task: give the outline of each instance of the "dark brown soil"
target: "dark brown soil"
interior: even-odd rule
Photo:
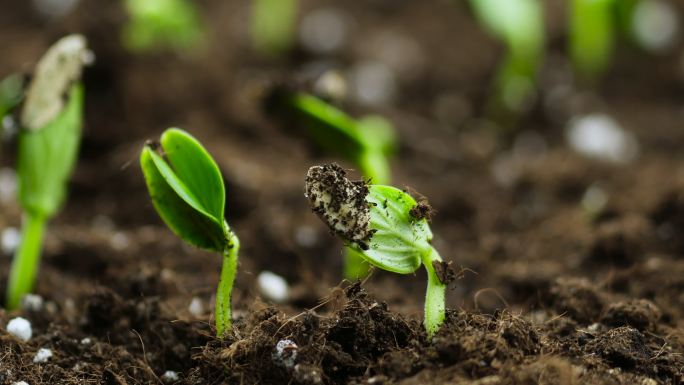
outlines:
[[[346,46],[325,58],[298,48],[285,58],[268,60],[255,56],[247,42],[248,1],[203,0],[198,3],[209,32],[206,49],[193,55],[164,53],[135,55],[123,51],[117,37],[125,16],[119,2],[83,1],[73,13],[56,21],[46,21],[32,12],[30,2],[0,2],[0,75],[29,70],[48,45],[67,32],[86,34],[98,60],[85,74],[86,124],[81,154],[64,211],[50,224],[36,293],[46,299],[42,310],[0,311],[0,384],[160,384],[166,370],[178,372],[178,384],[645,384],[684,384],[684,133],[681,129],[684,88],[680,59],[682,41],[668,54],[652,57],[625,43],[618,51],[613,67],[593,91],[572,89],[560,101],[552,91],[567,85],[563,0],[547,1],[550,52],[541,79],[539,101],[502,140],[483,119],[490,81],[503,52],[473,21],[462,1],[302,1],[301,15],[325,6],[343,11],[352,23]],[[324,60],[344,70],[377,54],[384,36],[408,38],[419,51],[398,56],[397,91],[392,102],[374,109],[347,99],[342,105],[356,116],[372,112],[385,114],[397,127],[401,145],[392,163],[395,185],[429,197],[435,246],[449,263],[443,271],[459,277],[449,290],[447,323],[430,342],[421,326],[425,273],[405,277],[377,271],[361,283],[342,282],[342,246],[310,210],[304,194],[304,176],[311,165],[344,161],[322,153],[295,127],[265,115],[261,98],[271,85],[306,78],[308,65]],[[221,167],[227,187],[227,218],[243,244],[234,297],[235,333],[221,342],[214,337],[211,305],[221,262],[217,256],[184,246],[160,221],[149,201],[138,163],[139,149],[169,125],[185,128],[204,142]],[[623,166],[586,159],[570,150],[564,142],[564,127],[573,114],[607,112],[636,136],[641,147],[638,159]],[[286,277],[292,292],[289,302],[275,306],[260,297],[255,280],[264,269]],[[5,324],[16,315],[29,319],[33,326],[33,338],[23,343],[5,332]],[[590,186],[600,186],[609,200],[599,213],[588,213],[580,202]],[[0,229],[20,226],[21,214],[15,202],[0,202]],[[1,167],[14,167],[14,142],[2,143]],[[45,363],[32,362],[39,348],[50,348],[55,355]],[[0,259],[0,283],[5,283],[10,257]],[[187,310],[192,301],[205,307],[199,316]],[[684,2],[673,3],[682,13]]]

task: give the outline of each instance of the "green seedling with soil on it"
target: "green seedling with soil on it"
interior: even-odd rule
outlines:
[[[285,93],[280,97],[296,119],[305,127],[310,137],[323,149],[342,157],[356,166],[365,178],[375,184],[389,184],[391,179],[390,158],[395,151],[397,140],[393,125],[386,119],[380,116],[372,115],[356,120],[337,108],[314,96],[301,93]],[[345,253],[344,274],[347,279],[355,279],[364,277],[368,273],[369,265],[353,248],[346,248]]]
[[[50,48],[37,64],[33,78],[28,87],[20,116],[20,128],[17,163],[19,184],[18,198],[24,213],[21,242],[12,262],[8,282],[6,305],[9,309],[16,308],[24,295],[29,293],[33,288],[41,254],[43,236],[47,222],[57,213],[66,197],[67,180],[75,164],[80,143],[84,92],[80,80],[83,65],[88,55],[85,38],[80,35],[71,35],[61,39]]]
[[[125,7],[130,19],[122,31],[122,38],[124,46],[131,51],[138,52],[169,49],[173,49],[182,51],[194,48],[200,43],[204,34],[197,10],[192,1],[186,0],[125,0]]]
[[[156,210],[168,227],[178,236],[186,242],[194,246],[221,254],[223,258],[221,273],[216,295],[216,324],[217,334],[220,339],[231,331],[231,294],[237,270],[239,243],[239,239],[231,230],[224,218],[226,194],[224,184],[219,168],[210,155],[197,140],[185,131],[175,128],[164,131],[159,143],[149,143],[143,148],[140,161],[150,196]]]
[[[256,51],[265,56],[277,56],[287,51],[292,47],[295,33],[295,20],[297,15],[298,5],[298,0],[252,0],[251,19],[251,33],[252,45]]]
[[[495,98],[490,104],[490,108],[495,115],[516,115],[523,111],[528,106],[535,91],[537,74],[544,56],[545,37],[542,6],[539,0],[470,0],[470,4],[477,18],[490,33],[505,43],[507,50],[506,57],[499,69],[494,82]]]
[[[445,295],[447,284],[453,279],[448,266],[430,243],[433,236],[426,219],[426,206],[417,202],[409,195],[395,187],[380,185],[370,185],[363,181],[350,181],[342,168],[335,164],[322,165],[309,168],[306,179],[306,194],[311,203],[312,209],[345,244],[356,251],[371,264],[384,270],[402,274],[413,274],[421,265],[426,268],[428,279],[425,302],[424,325],[429,337],[433,336],[444,322],[445,314]]]

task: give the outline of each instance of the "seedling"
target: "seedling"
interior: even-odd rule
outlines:
[[[448,265],[443,262],[439,254],[431,245],[432,233],[425,217],[426,211],[409,195],[395,187],[380,185],[370,185],[363,181],[349,181],[343,169],[335,164],[311,167],[306,176],[306,194],[314,211],[332,231],[344,241],[346,245],[357,252],[369,263],[382,269],[401,274],[409,274],[415,272],[422,264],[427,272],[428,280],[425,303],[424,326],[429,336],[433,336],[443,323],[445,316],[445,296],[446,286],[450,280]]]
[[[0,81],[0,146],[2,141],[6,136],[5,130],[7,129],[8,123],[5,119],[16,105],[21,101],[23,93],[24,83],[23,77],[17,74],[8,76]]]
[[[496,76],[494,83],[495,99],[490,103],[490,107],[497,116],[503,113],[507,115],[520,113],[527,107],[534,94],[537,73],[543,59],[544,45],[544,29],[542,8],[539,0],[470,0],[471,6],[476,16],[492,35],[503,41],[507,47],[507,55]]]
[[[125,25],[122,34],[123,45],[132,52],[139,52],[168,49],[187,50],[195,47],[203,39],[203,31],[197,11],[192,1],[186,0],[125,0],[125,7],[130,18],[129,22]]]
[[[252,45],[256,51],[265,56],[277,56],[290,49],[293,44],[295,22],[298,6],[298,0],[252,0],[251,31]]]
[[[17,74],[8,76],[0,81],[0,121],[20,102],[23,94],[24,80],[22,76]]]
[[[570,14],[570,57],[577,73],[586,80],[593,80],[605,71],[610,61],[615,44],[616,24],[617,11],[615,5],[615,0],[572,0]]]
[[[150,196],[156,210],[168,227],[178,236],[186,242],[199,248],[219,253],[223,256],[221,273],[216,295],[216,328],[218,337],[221,338],[232,329],[231,312],[231,294],[237,270],[239,243],[239,239],[231,230],[224,218],[225,204],[225,189],[220,170],[210,155],[194,137],[182,130],[175,128],[169,128],[163,133],[159,143],[149,143],[143,148],[140,161]]]
[[[304,125],[310,137],[321,147],[327,151],[339,155],[355,165],[366,179],[378,184],[385,184],[390,182],[391,177],[389,159],[395,150],[396,146],[396,137],[392,124],[387,120],[379,116],[373,115],[356,120],[337,108],[314,96],[303,93],[291,93],[283,92],[279,97],[282,104],[286,105],[300,123]],[[365,276],[368,272],[369,266],[361,256],[351,248],[347,248],[345,252],[344,275],[350,279],[355,279]]]
[[[50,48],[37,64],[33,78],[29,85],[20,117],[20,129],[17,167],[19,183],[18,198],[24,212],[21,243],[15,254],[10,271],[7,291],[6,306],[10,309],[16,308],[23,296],[31,291],[34,284],[42,247],[42,240],[47,221],[58,212],[66,196],[67,180],[74,166],[80,141],[84,92],[80,80],[83,65],[87,57],[86,40],[82,35],[71,35],[61,39]]]

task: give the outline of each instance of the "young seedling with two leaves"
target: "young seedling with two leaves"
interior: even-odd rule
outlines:
[[[86,39],[80,35],[70,35],[57,41],[39,61],[25,95],[25,99],[20,114],[20,128],[17,166],[19,183],[18,198],[24,212],[21,241],[11,265],[6,296],[6,306],[10,309],[16,308],[23,296],[32,290],[38,268],[44,231],[47,223],[59,210],[66,197],[67,180],[75,164],[81,135],[84,92],[80,80],[83,65],[89,56],[86,46]]]
[[[428,336],[433,336],[444,322],[445,314],[445,293],[447,285],[453,277],[448,266],[430,243],[433,236],[425,216],[425,210],[411,196],[396,188],[389,186],[368,184],[364,181],[350,181],[346,176],[346,172],[336,164],[310,167],[306,179],[306,194],[311,203],[312,209],[336,235],[371,264],[385,270],[401,274],[412,274],[422,265],[426,269],[428,279],[425,302],[424,323]]]
[[[150,196],[156,210],[168,227],[178,236],[186,242],[196,247],[221,254],[223,259],[219,282],[216,294],[216,330],[219,338],[230,332],[232,327],[231,312],[231,295],[238,264],[239,239],[231,230],[224,218],[226,196],[223,180],[219,169],[214,160],[198,141],[186,132],[175,127],[164,131],[159,143],[150,142],[143,148],[140,161]]]

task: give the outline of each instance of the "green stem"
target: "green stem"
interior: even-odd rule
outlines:
[[[428,280],[426,294],[424,316],[424,323],[427,333],[430,338],[438,331],[445,319],[445,299],[446,285],[439,280],[432,263],[434,261],[442,261],[441,257],[435,249],[431,247],[429,251],[423,255],[423,264],[427,271]]]
[[[386,155],[377,150],[367,150],[358,157],[356,164],[358,165],[359,169],[364,176],[364,178],[370,178],[372,184],[385,184],[389,183],[391,176],[390,166]]]
[[[30,292],[33,288],[38,267],[42,246],[43,235],[46,223],[46,217],[42,215],[37,214],[25,213],[22,229],[21,243],[15,254],[11,266],[7,290],[6,307],[11,310],[17,308],[22,297]]]
[[[237,236],[233,232],[229,231],[230,241],[230,246],[224,252],[221,273],[216,295],[216,304],[215,315],[217,334],[217,338],[222,338],[232,329],[231,308],[231,295],[237,270],[238,259],[238,255],[240,244]]]
[[[349,247],[345,247],[344,264],[344,275],[346,279],[353,280],[361,279],[367,276],[370,270],[370,264],[362,257],[360,253]]]

